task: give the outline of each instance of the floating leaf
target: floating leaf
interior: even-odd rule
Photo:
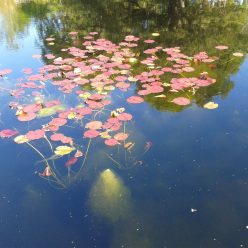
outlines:
[[[45,117],[50,116],[55,114],[56,112],[65,110],[65,107],[62,105],[55,105],[57,106],[47,107],[49,108],[44,108],[40,110],[37,116],[40,117]]]
[[[5,69],[0,71],[0,76],[3,76],[11,73],[13,71],[10,69]]]
[[[126,149],[129,151],[134,147],[135,143],[131,142],[129,142],[125,144],[124,147]]]
[[[123,141],[127,139],[129,135],[125,133],[121,133],[123,132],[119,133],[118,132],[115,136],[114,134],[114,139],[116,139],[118,141]]]
[[[144,102],[144,99],[138,96],[132,96],[128,98],[127,97],[127,102],[131,103],[132,104],[138,104]]]
[[[166,98],[166,95],[162,94],[158,95],[154,96],[154,97],[159,98]]]
[[[17,117],[19,121],[28,121],[32,120],[36,118],[36,114],[32,112],[27,113],[23,112],[19,114],[18,115]]]
[[[110,146],[114,146],[119,144],[119,142],[115,139],[106,139],[105,142],[106,145]]]
[[[235,52],[234,54],[233,52],[233,56],[239,57],[243,57],[244,55],[244,54],[239,52]]]
[[[85,125],[85,128],[88,128],[94,130],[101,129],[102,125],[102,122],[100,121],[92,121],[88,123]]]
[[[224,50],[228,49],[228,46],[223,45],[219,45],[215,47],[216,49],[220,50]]]
[[[68,160],[65,164],[65,167],[70,167],[78,161],[78,158],[76,157],[72,157],[72,158]]]
[[[36,104],[33,104],[27,105],[23,107],[23,112],[28,113],[34,112],[32,113],[34,113],[39,111],[42,107],[42,105],[40,104],[34,103]]]
[[[65,125],[67,122],[67,120],[63,118],[53,118],[52,121],[49,122],[49,125],[55,126],[59,126],[57,127]]]
[[[82,157],[83,155],[83,153],[79,150],[77,150],[74,156],[74,157],[79,158],[77,157]]]
[[[45,167],[44,171],[39,175],[41,176],[48,177],[52,175],[52,173],[50,167],[46,166],[48,167]]]
[[[144,43],[151,44],[155,42],[155,40],[149,39],[148,40],[144,40]]]
[[[61,156],[69,154],[74,150],[76,149],[74,147],[64,146],[58,146],[54,152],[56,153],[54,154]]]
[[[88,99],[91,95],[89,92],[85,92],[81,94],[79,94],[79,97],[84,99]]]
[[[76,113],[75,112],[71,112],[69,113],[67,118],[70,119],[75,119],[76,115]]]
[[[65,144],[70,144],[71,146],[73,145],[73,141],[71,137],[68,137],[60,133],[54,133],[56,134],[52,134],[50,138],[52,141],[59,141]]]
[[[18,144],[20,144],[25,143],[29,141],[27,137],[24,135],[20,135],[16,137],[15,136],[14,142]]]
[[[104,89],[105,90],[112,91],[116,88],[114,86],[110,85],[109,86],[105,86]]]
[[[118,115],[117,118],[118,120],[123,121],[128,121],[132,119],[132,115],[128,113],[122,113]]]
[[[88,130],[84,133],[84,137],[89,138],[94,138],[98,136],[99,134],[100,133],[96,130]]]
[[[152,36],[156,37],[160,36],[160,34],[156,32],[155,32],[151,34],[153,35]]]
[[[179,97],[175,98],[171,101],[174,103],[178,105],[182,105],[182,106],[190,104],[190,99],[183,97]]]
[[[18,131],[8,129],[0,131],[0,137],[3,138],[9,138],[19,133],[18,132]]]
[[[218,108],[218,104],[213,102],[209,102],[203,105],[203,107],[207,109],[214,109]]]
[[[30,131],[26,134],[26,138],[27,137],[29,141],[34,140],[36,140],[44,137],[45,133],[45,131],[41,129],[39,129],[34,131]]]
[[[130,77],[132,76],[128,77],[128,81],[132,82],[136,82],[138,80],[134,77]]]
[[[137,61],[137,59],[135,58],[129,58],[129,62],[132,63],[136,63]]]
[[[111,137],[107,131],[106,132],[102,132],[100,133],[100,137],[104,139],[110,139]]]

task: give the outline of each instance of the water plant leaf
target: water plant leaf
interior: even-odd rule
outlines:
[[[114,135],[114,139],[116,139],[118,141],[123,141],[127,139],[129,135],[125,133],[121,132],[119,133],[118,133]]]
[[[132,119],[132,115],[128,113],[122,113],[118,115],[117,118],[118,120],[123,121],[130,121]]]
[[[5,69],[0,71],[0,76],[4,76],[11,73],[13,71],[10,69]]]
[[[3,138],[9,138],[18,134],[19,132],[15,130],[6,129],[1,131],[0,132],[0,137]]]
[[[59,141],[65,144],[70,144],[71,146],[73,145],[73,141],[71,137],[68,137],[63,134],[59,133],[54,133],[56,134],[52,134],[50,138],[52,141]]]
[[[77,150],[74,156],[74,157],[79,158],[77,157],[82,157],[83,156],[83,152],[79,150]]]
[[[36,118],[36,114],[32,112],[29,112],[25,113],[27,112],[23,112],[17,115],[17,119],[20,121],[30,121]]]
[[[237,52],[233,53],[233,56],[238,57],[243,57],[244,55],[244,54],[240,52]]]
[[[41,174],[40,172],[40,176],[47,177],[51,176],[52,174],[50,167],[47,166],[47,168],[46,166],[44,170]]]
[[[171,101],[174,103],[178,105],[182,105],[183,106],[187,105],[191,103],[190,99],[183,97],[178,97],[176,98],[175,98]]]
[[[158,95],[154,96],[154,97],[159,98],[166,98],[166,95],[162,94]]]
[[[14,141],[15,143],[20,144],[28,142],[30,140],[25,136],[27,135],[20,135],[16,137],[15,136]]]
[[[128,150],[129,151],[134,147],[135,143],[131,142],[126,142],[128,143],[124,144],[124,148]]]
[[[216,49],[221,50],[227,50],[228,48],[228,46],[223,45],[219,45],[215,47]]]
[[[138,96],[132,96],[128,98],[127,97],[127,102],[131,103],[132,104],[138,104],[144,102],[144,99]]]
[[[45,131],[41,129],[37,129],[39,130],[30,131],[25,135],[28,139],[29,141],[34,140],[36,140],[44,137],[45,133]]]
[[[67,122],[68,121],[64,118],[53,118],[52,121],[49,122],[49,125],[55,126],[59,126],[57,127],[65,125]]]
[[[65,110],[65,107],[62,105],[55,105],[55,106],[44,108],[39,111],[37,115],[37,117],[41,117],[39,118],[50,116],[55,114],[56,112]]]
[[[93,130],[88,130],[85,132],[84,133],[84,137],[89,138],[94,138],[98,136],[99,134],[100,133],[96,130],[95,130],[91,129]]]
[[[218,108],[218,104],[213,102],[209,102],[203,105],[203,107],[207,109],[214,109]]]
[[[94,130],[101,129],[102,125],[102,122],[100,121],[90,121],[92,122],[88,122],[85,126],[85,128],[91,129]]]
[[[111,137],[108,132],[107,130],[106,132],[102,132],[99,134],[101,138],[106,139],[110,139]]]
[[[110,146],[114,146],[119,144],[119,142],[115,139],[106,139],[105,142],[106,145]]]
[[[65,167],[70,167],[78,161],[78,158],[76,157],[72,157],[72,158],[68,160],[65,164]]]
[[[56,155],[63,156],[69,154],[74,150],[76,149],[74,147],[64,146],[58,146],[54,152]]]

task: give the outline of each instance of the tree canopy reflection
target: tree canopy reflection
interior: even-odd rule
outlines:
[[[80,46],[82,36],[91,31],[96,31],[103,37],[115,42],[119,42],[124,35],[133,34],[145,38],[150,36],[151,32],[158,31],[160,34],[157,44],[166,47],[180,46],[189,56],[200,51],[206,51],[210,54],[215,52],[214,47],[219,44],[223,44],[227,45],[231,48],[230,53],[225,53],[216,64],[214,68],[199,66],[197,73],[207,71],[211,76],[217,80],[216,84],[206,89],[203,89],[194,95],[195,102],[200,105],[207,101],[211,100],[212,96],[219,95],[226,97],[229,91],[233,88],[233,84],[230,80],[230,76],[238,71],[240,65],[244,59],[238,59],[232,60],[229,55],[235,51],[246,51],[247,29],[247,21],[246,2],[230,0],[224,1],[209,1],[205,0],[197,1],[182,0],[152,1],[147,0],[131,1],[120,1],[100,0],[86,1],[65,0],[61,1],[52,1],[47,5],[43,4],[47,1],[29,1],[22,3],[18,9],[19,12],[27,16],[36,17],[41,44],[43,54],[52,53],[61,57],[61,48],[71,46],[69,45]],[[181,111],[183,107],[167,104],[166,106],[161,99],[157,99],[153,97],[145,97],[146,101],[159,110]],[[50,36],[56,38],[56,42],[54,46],[48,46],[44,39]],[[79,31],[78,39],[72,39],[67,35],[71,31]],[[136,68],[137,72],[143,68]]]
[[[152,32],[157,31],[161,34],[158,40],[158,44],[167,47],[179,46],[188,54],[192,55],[197,52],[202,51],[206,51],[211,54],[215,52],[214,47],[219,44],[223,44],[227,45],[231,48],[230,52],[247,50],[246,43],[247,36],[246,21],[247,16],[245,3],[241,4],[236,1],[226,1],[225,5],[218,4],[213,6],[210,1],[120,1],[68,1],[66,0],[53,5],[54,13],[39,21],[39,33],[42,42],[46,37],[51,36],[56,37],[56,44],[49,48],[45,42],[41,44],[44,54],[51,52],[59,56],[61,55],[60,49],[65,46],[74,45],[76,46],[80,44],[80,37],[93,30],[98,32],[103,37],[111,40],[115,42],[119,42],[123,36],[119,34],[127,34],[131,33],[142,37],[149,37]],[[226,53],[217,63],[216,68],[200,67],[198,73],[202,70],[207,72],[219,82],[212,87],[199,91],[194,97],[196,103],[200,105],[207,101],[211,100],[212,96],[219,95],[226,97],[229,91],[233,88],[233,84],[230,80],[230,76],[238,71],[240,65],[244,59],[230,60],[230,54]],[[165,105],[161,99],[156,99],[153,97],[147,97],[144,99],[154,107],[160,110],[179,111],[184,108],[173,104]],[[80,32],[79,39],[70,40],[67,33],[74,30]]]

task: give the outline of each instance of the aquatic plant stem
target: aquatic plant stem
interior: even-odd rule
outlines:
[[[52,152],[53,152],[53,148],[51,143],[45,134],[44,137],[48,143]]]
[[[110,156],[109,154],[105,153],[106,156],[116,164],[117,164],[119,169],[120,168],[122,167],[120,163]]]
[[[77,177],[80,173],[86,161],[88,153],[90,148],[91,142],[92,139],[90,139],[88,143],[87,148],[86,150],[84,159],[82,164],[79,170],[78,171],[76,176],[74,177]]]
[[[59,179],[51,168],[51,167],[44,155],[36,148],[30,143],[29,142],[25,142],[33,149],[43,158],[46,163],[46,165],[49,169],[51,172],[53,177],[54,177],[58,184],[60,184],[64,187],[66,188],[63,182]]]

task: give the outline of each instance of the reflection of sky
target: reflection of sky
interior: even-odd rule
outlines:
[[[28,33],[24,36],[20,38],[19,36],[16,40],[16,41],[19,45],[19,49],[17,50],[10,50],[6,49],[6,44],[4,43],[0,43],[0,55],[1,53],[0,62],[0,68],[9,68],[13,69],[16,77],[21,76],[23,75],[19,72],[24,68],[30,67],[32,68],[36,68],[41,65],[36,59],[32,59],[32,54],[37,54],[41,53],[39,48],[35,46],[35,41],[37,38],[37,33],[36,29],[34,25],[30,25]]]
[[[49,187],[34,174],[35,170],[40,170],[39,165],[34,165],[38,158],[27,147],[14,144],[10,139],[0,142],[1,161],[0,168],[0,247],[41,247],[110,247],[114,239],[114,248],[129,245],[126,247],[174,247],[197,247],[239,247],[241,241],[246,242],[247,235],[245,228],[247,217],[247,188],[248,110],[247,106],[248,92],[248,62],[246,59],[238,73],[230,78],[236,83],[234,88],[224,100],[216,96],[214,100],[220,104],[217,110],[205,110],[194,105],[179,113],[160,112],[151,108],[146,102],[139,105],[126,104],[125,98],[117,98],[115,105],[124,105],[133,115],[133,120],[130,126],[131,139],[139,137],[143,142],[136,142],[136,146],[142,146],[139,158],[144,164],[124,170],[116,168],[107,159],[103,160],[93,149],[92,155],[97,160],[96,164],[88,163],[86,169],[88,173],[84,178],[88,179],[68,192],[59,192]],[[30,25],[27,36],[17,39],[19,50],[6,50],[6,44],[0,44],[0,68],[10,68],[15,71],[9,78],[22,76],[21,70],[27,67],[38,68],[40,64],[38,60],[32,58],[32,54],[39,54],[40,50],[35,45],[36,34],[35,25]],[[96,213],[114,220],[117,224],[113,226],[91,214],[92,210],[86,203],[89,194]],[[117,170],[119,175],[111,174],[102,178],[97,178],[98,166],[109,168],[108,163]],[[151,141],[153,146],[146,154],[142,154],[145,141]],[[7,113],[1,112],[1,120],[11,128],[11,119],[6,119]],[[128,220],[121,217],[130,206],[130,199],[132,199],[132,215],[128,214]],[[117,202],[122,193],[125,197],[123,202]],[[191,213],[190,208],[197,208],[197,213]],[[114,150],[105,147],[110,153]],[[125,97],[130,93],[124,93]],[[115,211],[111,212],[112,207]]]

